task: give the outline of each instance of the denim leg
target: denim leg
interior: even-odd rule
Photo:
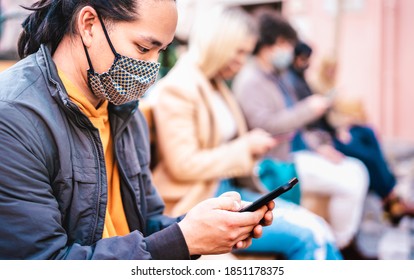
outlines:
[[[248,248],[239,251],[245,252],[266,253],[272,253],[283,254],[287,259],[292,260],[332,259],[342,259],[341,255],[334,243],[334,240],[329,228],[323,219],[295,204],[278,198],[276,201],[276,206],[273,212],[274,218],[272,225],[264,227],[262,237],[258,239],[253,239],[252,245]],[[220,185],[216,194],[218,196],[227,191],[235,191],[241,194],[242,200],[249,201],[253,201],[262,195],[232,185],[229,180],[223,180]]]
[[[396,177],[389,167],[380,145],[375,134],[371,128],[363,126],[353,126],[350,130],[352,137],[352,141],[348,143],[343,143],[334,137],[334,144],[336,149],[348,156],[357,158],[365,164],[369,172],[370,184],[370,189],[379,195],[383,199],[388,196],[395,186],[396,184]]]

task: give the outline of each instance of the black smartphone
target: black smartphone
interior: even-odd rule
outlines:
[[[293,188],[298,182],[298,178],[294,177],[287,183],[264,195],[252,203],[245,207],[240,210],[239,212],[253,212],[257,210],[268,203],[270,201],[274,199]]]

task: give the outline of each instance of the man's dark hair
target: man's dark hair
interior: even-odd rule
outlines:
[[[303,42],[298,42],[295,47],[294,49],[294,53],[295,57],[301,56],[310,57],[312,53],[312,48],[307,44]]]
[[[18,46],[18,53],[21,58],[25,57],[37,51],[41,44],[45,44],[49,45],[53,54],[65,34],[76,34],[75,25],[76,16],[81,9],[86,6],[92,6],[103,19],[115,22],[122,21],[130,22],[139,18],[139,5],[142,0],[119,0],[115,1],[99,0],[41,0],[36,2],[30,7],[24,7],[32,12],[22,24],[23,30],[19,37]]]
[[[297,33],[287,20],[278,12],[265,10],[257,14],[257,18],[259,27],[259,38],[255,48],[253,52],[255,54],[265,46],[269,46],[274,44],[279,37],[283,37],[285,39],[291,41],[294,45],[297,40]]]

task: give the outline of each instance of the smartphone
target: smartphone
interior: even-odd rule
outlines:
[[[325,96],[331,100],[335,99],[336,95],[337,97],[338,91],[336,88],[333,88],[331,89],[323,95]]]
[[[298,178],[294,177],[287,183],[264,195],[252,203],[245,207],[240,210],[239,212],[253,212],[257,210],[267,203],[293,188],[298,182]]]
[[[281,133],[273,134],[272,137],[280,143],[290,141],[294,138],[294,132],[279,132]]]

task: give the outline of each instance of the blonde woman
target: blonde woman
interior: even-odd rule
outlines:
[[[260,129],[247,131],[244,118],[225,81],[230,79],[238,72],[253,49],[256,41],[256,29],[250,18],[242,10],[235,8],[216,8],[199,20],[190,36],[188,53],[184,54],[166,77],[161,80],[151,93],[157,96],[154,107],[154,111],[160,155],[160,160],[153,174],[154,180],[162,197],[166,203],[168,212],[174,215],[183,214],[200,201],[227,191],[237,191],[245,201],[254,201],[263,191],[258,183],[243,188],[233,184],[232,178],[242,176],[252,176],[257,160],[278,143],[269,134]],[[254,241],[248,252],[277,253],[288,259],[342,259],[336,248],[331,232],[325,222],[317,216],[296,205],[277,199],[273,224],[263,229],[263,237]]]

